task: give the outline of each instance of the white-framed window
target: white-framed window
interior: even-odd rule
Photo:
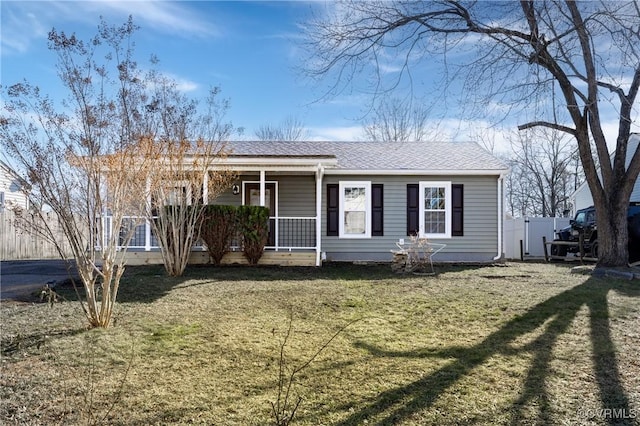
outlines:
[[[420,236],[428,238],[451,238],[452,216],[451,182],[445,181],[422,181],[419,185],[420,203],[419,218]]]
[[[179,181],[164,181],[161,196],[163,199],[163,204],[167,206],[172,205],[191,205],[193,201],[192,183],[187,180],[181,180]]]
[[[342,238],[371,238],[371,181],[341,181],[339,184],[339,236]]]

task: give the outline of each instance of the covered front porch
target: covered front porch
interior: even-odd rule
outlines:
[[[237,175],[232,185],[213,199],[205,190],[203,200],[204,204],[247,205],[256,205],[268,207],[270,211],[268,239],[263,256],[258,264],[288,266],[320,266],[322,262],[321,229],[322,182],[325,167],[335,167],[335,157],[306,156],[248,157],[231,155],[226,159],[224,168],[233,170]],[[139,223],[136,227],[134,235],[128,246],[127,263],[133,265],[163,263],[157,240],[153,234],[149,219],[140,223],[139,219],[131,217],[129,220]],[[222,259],[222,264],[248,264],[243,256],[240,238],[232,243],[231,249]],[[211,263],[206,247],[201,241],[194,245],[189,263],[194,264],[206,264]],[[114,231],[107,225],[108,232]]]

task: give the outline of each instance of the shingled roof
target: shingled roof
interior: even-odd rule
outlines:
[[[347,171],[397,171],[401,170],[414,171],[469,171],[500,172],[509,169],[506,165],[476,143],[470,142],[364,142],[310,141],[231,141],[228,145],[231,157],[274,157],[293,158],[328,157],[337,159],[337,169]]]

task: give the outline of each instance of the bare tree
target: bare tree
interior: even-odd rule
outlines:
[[[170,276],[181,276],[188,264],[192,249],[199,237],[205,203],[214,199],[229,186],[235,175],[220,161],[227,155],[226,142],[235,129],[232,123],[225,121],[225,115],[230,106],[229,99],[220,99],[220,87],[211,88],[202,108],[196,100],[189,98],[179,90],[176,82],[157,72],[151,72],[145,79],[148,88],[141,120],[144,137],[136,144],[138,155],[157,164],[146,176],[146,217],[159,244],[165,269]]]
[[[505,179],[505,200],[507,211],[513,217],[522,217],[531,215],[536,216],[535,207],[532,201],[531,193],[535,192],[532,182],[528,177],[526,173],[518,162],[512,159],[506,159],[505,161],[509,166],[510,172]]]
[[[193,247],[199,240],[205,204],[213,200],[230,185],[235,176],[222,161],[227,156],[226,141],[237,129],[224,118],[230,106],[229,100],[220,98],[220,87],[211,88],[204,104],[188,97],[179,90],[176,82],[160,73],[152,71],[145,76],[146,91],[144,109],[140,119],[143,136],[136,144],[138,155],[157,164],[146,176],[146,218],[159,245],[165,269],[170,276],[181,276],[188,265]]]
[[[412,141],[420,141],[428,139],[430,133],[427,125],[428,111],[421,105],[414,105],[409,101],[405,101],[396,97],[390,98],[383,98],[377,106],[373,109],[372,114],[367,120],[364,125],[364,133],[369,140],[380,141],[395,141],[399,142]]]
[[[49,34],[49,47],[57,54],[59,75],[69,94],[62,110],[49,98],[41,94],[38,88],[26,82],[4,87],[2,112],[0,119],[0,141],[18,174],[24,177],[31,189],[29,196],[37,203],[46,203],[57,216],[71,249],[84,290],[80,302],[91,327],[106,327],[110,325],[120,281],[124,268],[127,244],[131,238],[137,224],[125,216],[143,211],[140,195],[144,190],[145,175],[152,165],[138,156],[133,148],[137,133],[135,108],[142,87],[128,46],[135,28],[131,20],[118,28],[101,23],[98,35],[87,43],[54,29]],[[53,240],[51,230],[44,227],[41,232]],[[108,71],[111,64],[117,72],[115,77]],[[99,63],[99,54],[104,54],[104,61]]]
[[[582,179],[582,175],[579,170],[575,171],[571,167],[578,151],[574,141],[565,134],[546,128],[539,128],[530,130],[519,134],[511,141],[512,145],[513,165],[517,167],[521,182],[515,187],[523,188],[522,195],[526,195],[528,199],[527,208],[523,209],[528,214],[546,217],[556,217],[569,207],[568,202],[570,196]]]
[[[580,2],[568,1],[474,2],[450,1],[414,2],[358,1],[339,2],[332,12],[308,24],[309,45],[312,56],[307,62],[310,74],[323,78],[333,78],[332,93],[337,92],[357,76],[359,81],[371,81],[376,91],[397,87],[400,78],[416,75],[408,71],[423,59],[443,59],[442,73],[449,82],[460,81],[467,100],[465,105],[477,114],[484,114],[491,101],[505,106],[509,114],[520,112],[531,119],[518,128],[546,127],[571,135],[577,142],[579,155],[596,208],[600,246],[599,265],[626,265],[628,261],[628,242],[626,214],[633,185],[640,171],[640,151],[634,152],[627,168],[625,162],[633,115],[638,113],[636,100],[640,86],[640,33],[637,26],[640,19],[640,7],[637,2]],[[615,113],[618,131],[615,142],[615,154],[611,160],[603,127],[603,116],[611,111]],[[397,78],[387,87],[382,63],[390,51],[401,57]],[[373,78],[368,80],[362,73],[369,69]]]
[[[127,248],[138,226],[154,212],[151,224],[160,243],[167,271],[174,276],[183,272],[193,244],[198,237],[203,200],[212,199],[224,189],[230,174],[219,161],[225,155],[224,142],[234,128],[223,119],[230,102],[218,98],[219,89],[212,89],[203,108],[180,93],[175,83],[154,70],[144,74],[139,70],[133,56],[132,37],[137,28],[131,19],[118,28],[101,23],[97,36],[87,42],[54,30],[49,33],[50,48],[57,53],[60,76],[70,95],[60,107],[31,84],[21,83],[4,88],[6,98],[0,118],[0,141],[18,174],[23,176],[31,188],[30,196],[35,202],[48,204],[58,217],[71,248],[84,290],[81,303],[91,327],[109,327],[127,256]],[[53,239],[52,232],[45,227],[40,232]],[[176,191],[176,187],[185,188],[185,192]]]
[[[308,132],[301,120],[293,116],[288,116],[278,125],[270,125],[272,124],[261,125],[255,133],[258,140],[265,141],[296,141],[305,140],[308,136]]]

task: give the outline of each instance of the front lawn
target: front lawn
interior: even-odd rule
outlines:
[[[404,424],[408,425],[515,424],[637,424],[640,420],[640,282],[571,274],[566,265],[514,263],[503,266],[469,267],[438,267],[438,276],[393,275],[388,266],[329,265],[322,268],[192,267],[183,278],[167,278],[160,267],[130,267],[123,279],[114,326],[107,330],[86,330],[78,302],[66,301],[52,305],[3,302],[0,307],[2,334],[2,367],[0,377],[0,424],[81,424],[148,425],[152,424],[257,425],[273,423],[272,403],[277,403],[280,366],[287,374],[307,361],[337,333],[319,355],[295,376],[288,401],[294,405],[301,397],[293,424],[314,425]]]

